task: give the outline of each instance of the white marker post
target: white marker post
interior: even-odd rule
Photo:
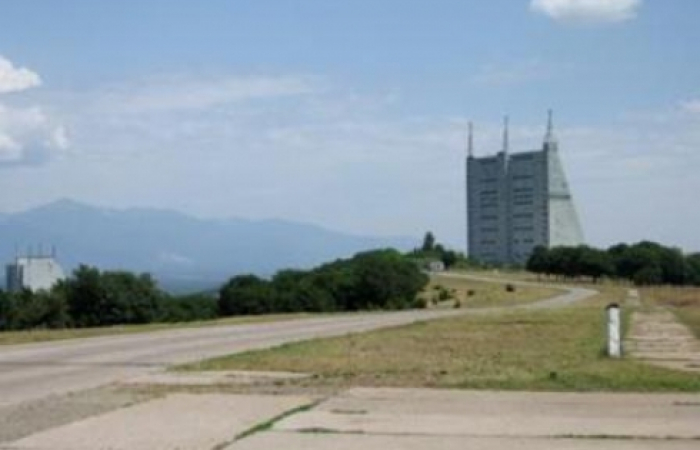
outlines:
[[[608,322],[608,355],[612,358],[621,358],[621,331],[620,310],[620,306],[615,303],[606,306]]]

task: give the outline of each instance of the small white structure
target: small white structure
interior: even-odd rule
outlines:
[[[443,262],[441,261],[436,260],[434,261],[430,261],[428,264],[428,270],[431,272],[442,272],[445,270],[445,266]]]
[[[620,358],[622,353],[621,342],[621,332],[620,309],[619,304],[614,303],[607,306],[606,311],[607,311],[608,339],[608,355],[612,358]]]
[[[65,278],[64,271],[53,256],[28,256],[24,257],[16,257],[14,263],[6,265],[6,287],[8,292],[16,292],[26,288],[32,291],[45,290],[49,290],[60,280]]]

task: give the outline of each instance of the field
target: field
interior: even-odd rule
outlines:
[[[423,295],[427,299],[439,298],[440,286],[453,296],[446,302],[448,306],[454,304],[455,300],[459,301],[460,306],[468,308],[508,306],[529,303],[551,297],[563,292],[561,289],[552,287],[515,285],[512,292],[507,291],[506,287],[509,283],[505,280],[501,282],[490,282],[454,277],[449,274],[433,274],[429,284]]]
[[[268,350],[251,352],[207,361],[184,369],[203,370],[278,370],[313,373],[314,379],[302,383],[333,387],[358,386],[387,386],[533,390],[612,391],[700,391],[700,378],[695,374],[689,374],[648,366],[632,360],[610,360],[603,356],[605,304],[626,298],[626,288],[605,287],[600,295],[581,304],[563,309],[543,311],[525,311],[475,316],[468,315],[355,335],[285,345]]]

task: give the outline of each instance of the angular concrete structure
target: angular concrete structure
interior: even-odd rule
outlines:
[[[49,290],[59,281],[65,278],[64,272],[59,263],[55,260],[54,255],[47,255],[31,256],[23,257],[16,257],[14,262],[6,266],[6,288],[8,292],[17,292],[23,289],[28,289],[32,291],[45,290]]]
[[[564,245],[573,246],[583,244],[583,235],[564,170],[559,155],[558,144],[553,132],[552,117],[550,110],[547,129],[542,149],[532,151],[509,154],[508,124],[507,119],[504,127],[503,148],[495,155],[474,158],[472,132],[470,124],[467,164],[467,231],[469,256],[481,262],[499,264],[522,264],[526,262],[534,247],[541,245],[551,247]]]

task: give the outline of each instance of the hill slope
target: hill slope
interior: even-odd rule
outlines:
[[[251,272],[265,275],[286,267],[308,267],[369,248],[384,247],[408,248],[417,241],[404,237],[384,238],[348,235],[308,224],[278,220],[255,221],[242,219],[202,220],[172,211],[151,209],[112,210],[94,207],[68,200],[63,200],[20,213],[0,215],[0,256],[3,262],[10,262],[17,249],[25,254],[29,245],[33,245],[35,253],[41,243],[46,253],[53,245],[59,250],[58,259],[67,271],[80,264],[94,265],[103,269],[121,269],[150,272],[166,284],[218,282],[236,273]]]

